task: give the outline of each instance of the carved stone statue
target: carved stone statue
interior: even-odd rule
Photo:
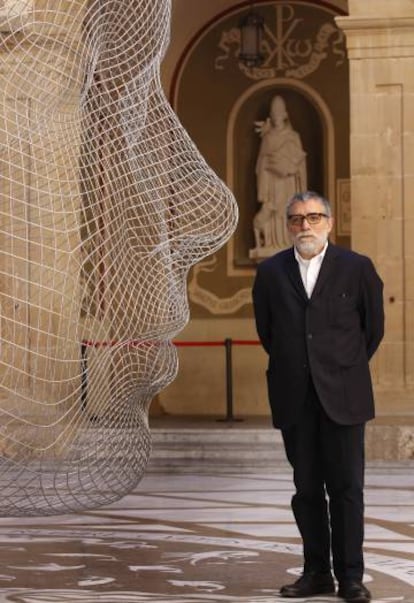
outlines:
[[[255,249],[250,250],[250,258],[261,258],[269,256],[290,244],[285,227],[285,203],[295,193],[307,189],[306,154],[303,149],[299,134],[292,129],[289,119],[284,99],[278,95],[272,99],[269,117],[264,121],[255,122],[256,130],[262,138],[256,165],[257,193],[257,200],[263,205],[253,218],[253,225],[255,240]]]

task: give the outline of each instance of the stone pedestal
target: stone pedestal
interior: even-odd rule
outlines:
[[[258,262],[264,259],[272,256],[281,250],[279,248],[269,247],[257,247],[249,250],[249,258],[257,262]]]

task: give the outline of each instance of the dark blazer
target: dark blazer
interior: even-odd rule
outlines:
[[[274,427],[285,428],[295,423],[306,398],[310,373],[321,404],[330,418],[340,424],[350,425],[364,422],[374,417],[374,401],[368,361],[377,349],[384,333],[383,284],[369,258],[329,243],[312,296],[308,299],[303,284],[293,248],[282,251],[259,264],[253,288],[253,298],[257,331],[261,342],[269,357],[267,374],[268,392]]]

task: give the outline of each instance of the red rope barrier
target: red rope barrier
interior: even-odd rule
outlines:
[[[224,346],[226,342],[222,341],[186,341],[176,340],[178,341],[173,341],[174,345],[178,346],[179,347],[189,347],[202,346],[200,347],[209,346]]]
[[[119,345],[130,345],[134,346],[139,345],[145,345],[158,343],[157,341],[137,340],[126,340],[125,342],[119,341],[101,341],[83,340],[82,344],[88,347],[111,347]],[[211,347],[226,346],[226,340],[220,341],[189,341],[178,340],[171,342],[178,347]],[[257,340],[236,340],[230,339],[232,345],[258,345],[261,343]]]

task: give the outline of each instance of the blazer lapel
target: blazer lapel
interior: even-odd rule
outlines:
[[[318,295],[322,290],[325,284],[331,275],[334,271],[336,260],[337,253],[335,245],[329,243],[326,251],[314,289],[311,297]]]
[[[286,258],[286,269],[287,273],[295,288],[301,296],[306,300],[308,300],[307,294],[303,284],[298,263],[295,257],[293,246]]]

